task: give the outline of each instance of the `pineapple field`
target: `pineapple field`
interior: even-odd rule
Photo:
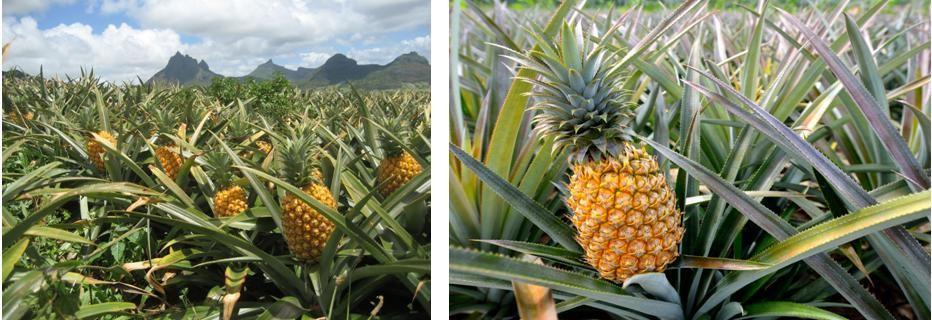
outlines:
[[[9,72],[3,78],[3,297],[3,319],[425,319],[430,317],[429,213],[430,209],[430,91],[420,89],[363,92],[346,85],[316,90],[297,90],[282,78],[262,82],[221,79],[204,88],[103,83],[92,72],[73,79],[52,79]]]
[[[929,2],[817,1],[789,6],[790,1],[741,1],[723,6],[721,2],[681,1],[618,6],[569,0],[558,5],[451,1],[450,196],[450,314],[455,319],[739,319],[762,318],[850,319],[930,319],[930,146],[932,102]]]

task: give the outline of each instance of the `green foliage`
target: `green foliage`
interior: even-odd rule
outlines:
[[[426,90],[404,90],[358,94],[335,88],[316,91],[298,91],[282,80],[242,83],[218,80],[208,87],[113,85],[88,76],[66,81],[43,79],[39,77],[5,78],[3,84],[4,109],[34,112],[33,120],[22,121],[3,116],[3,319],[87,319],[240,317],[281,318],[310,317],[353,318],[372,311],[374,303],[385,300],[378,316],[391,318],[426,317],[430,303],[428,232],[408,221],[424,221],[430,210],[429,169],[383,202],[374,196],[377,140],[366,138],[362,117],[368,113],[422,117],[430,96]],[[325,247],[321,263],[305,264],[292,258],[281,233],[281,197],[299,188],[282,180],[272,165],[278,155],[265,153],[258,142],[278,141],[289,134],[287,122],[328,123],[305,129],[316,138],[313,147],[325,181],[339,204],[336,209],[326,208],[326,216],[338,226]],[[213,194],[229,182],[246,190],[248,209],[232,218],[214,217]],[[87,144],[96,130],[108,130],[118,142],[103,144],[105,169],[93,166]],[[169,178],[156,155],[157,148],[168,145],[183,160],[175,179]],[[430,142],[414,128],[402,128],[412,132],[409,149],[418,151],[417,158],[427,160],[429,151],[416,147]],[[319,208],[320,204],[305,195],[301,199]]]
[[[451,12],[453,40],[450,135],[453,159],[450,172],[451,313],[464,317],[516,317],[534,307],[517,301],[552,297],[561,318],[678,319],[740,319],[757,317],[929,319],[929,221],[930,115],[928,70],[918,66],[928,59],[928,30],[927,3],[750,1],[592,2],[565,1],[561,3],[514,1],[505,5],[455,1]],[[678,260],[664,272],[637,275],[619,286],[598,278],[598,272],[581,258],[564,203],[568,153],[551,153],[555,141],[538,133],[541,112],[561,110],[563,97],[593,114],[598,105],[577,89],[597,86],[553,86],[552,78],[574,80],[571,69],[586,70],[553,47],[577,48],[584,63],[600,61],[576,41],[567,43],[558,30],[563,25],[578,25],[584,39],[601,44],[619,58],[601,61],[607,69],[631,74],[610,89],[631,94],[622,101],[634,105],[629,125],[633,139],[651,147],[676,194],[686,229]],[[572,114],[564,112],[555,124],[570,127]],[[612,78],[583,78],[585,83],[612,82]],[[581,130],[603,119],[593,119],[572,129]],[[529,296],[527,286],[546,294]],[[541,57],[540,61],[508,57]]]

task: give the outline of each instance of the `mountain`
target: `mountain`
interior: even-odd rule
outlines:
[[[373,89],[387,89],[397,87],[396,83],[429,83],[430,79],[430,65],[427,59],[414,52],[401,55],[382,68],[369,74],[359,82],[358,86]]]
[[[167,83],[187,85],[208,85],[214,77],[220,76],[210,70],[206,62],[202,60],[200,62],[188,55],[182,55],[179,51],[169,59],[167,65],[161,70],[154,75],[146,82],[147,84],[156,83]]]
[[[315,68],[298,67],[295,71],[274,63],[271,59],[259,65],[246,76],[233,78],[239,80],[250,78],[261,80],[273,79],[277,74],[281,74],[294,85],[303,88],[315,88],[342,84],[349,81],[359,88],[368,89],[386,89],[397,88],[410,84],[427,84],[430,78],[430,65],[426,58],[414,52],[401,55],[387,65],[361,64],[343,54],[335,54],[319,67]],[[199,62],[190,56],[176,53],[164,68],[154,75],[147,83],[159,82],[168,83],[178,83],[184,85],[208,85],[213,77],[224,77],[212,72],[203,60]]]
[[[290,70],[283,66],[275,64],[270,58],[268,61],[258,66],[250,73],[245,77],[250,77],[262,80],[266,80],[274,78],[275,75],[279,73],[283,74],[285,78],[292,82],[300,81],[307,78],[310,73],[307,70],[313,71],[315,69],[301,68],[297,70]]]
[[[360,65],[354,60],[349,58],[342,54],[336,54],[330,58],[311,75],[310,79],[303,83],[299,83],[300,86],[307,87],[318,87],[339,84],[349,80],[357,80],[362,79],[373,72],[382,69],[383,66],[371,64],[365,65]]]

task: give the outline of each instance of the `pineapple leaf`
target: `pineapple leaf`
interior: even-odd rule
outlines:
[[[519,252],[535,256],[560,262],[569,265],[585,268],[592,268],[583,261],[583,257],[580,253],[571,251],[558,247],[535,243],[507,240],[483,240],[472,240],[478,242],[489,243],[498,246]]]
[[[832,50],[818,36],[795,17],[784,11],[780,10],[784,18],[810,40],[812,45],[825,61],[829,68],[847,88],[848,92],[861,108],[861,110],[878,136],[906,177],[907,177],[921,189],[928,189],[930,185],[930,179],[922,169],[904,141],[899,135],[888,119],[882,112],[882,108],[863,85],[856,78]]]
[[[723,180],[711,171],[673,151],[648,139],[640,138],[644,141],[705,185],[714,193],[718,195],[753,222],[778,239],[785,239],[797,231],[792,226],[760,203],[755,201],[731,184]],[[854,306],[861,312],[875,317],[879,319],[893,319],[887,309],[843,269],[826,254],[819,252],[816,256],[806,259],[807,264],[820,274]],[[730,295],[746,285],[770,273],[765,271],[750,272],[758,276],[743,279],[739,282],[727,287],[719,285],[713,295],[706,299],[698,311],[701,314],[709,311],[723,301]],[[772,268],[766,270],[774,270],[779,268]]]
[[[831,312],[812,306],[794,302],[782,301],[768,301],[748,305],[744,307],[743,317],[737,319],[748,319],[764,317],[789,317],[807,319],[830,320],[842,320],[847,318]]]
[[[480,275],[496,279],[521,282],[542,286],[598,300],[624,308],[666,319],[684,319],[683,311],[678,304],[633,296],[614,284],[585,275],[552,267],[490,253],[451,246],[450,251],[450,272],[457,272]]]
[[[499,176],[454,145],[451,145],[451,151],[462,163],[473,171],[485,184],[508,202],[512,208],[524,216],[566,249],[581,253],[581,249],[574,239],[575,233],[571,228],[557,217],[524,194]]]

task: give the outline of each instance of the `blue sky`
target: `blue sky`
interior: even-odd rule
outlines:
[[[333,54],[342,53],[362,63],[386,63],[401,54],[415,51],[429,59],[429,0],[349,0],[321,1],[310,0],[226,1],[149,0],[3,0],[2,42],[14,41],[2,66],[6,70],[14,66],[35,74],[41,65],[48,75],[78,75],[81,68],[92,69],[107,81],[132,81],[138,76],[146,79],[163,67],[171,55],[178,51],[208,63],[213,71],[224,75],[243,76],[268,59],[290,68],[318,66]]]

